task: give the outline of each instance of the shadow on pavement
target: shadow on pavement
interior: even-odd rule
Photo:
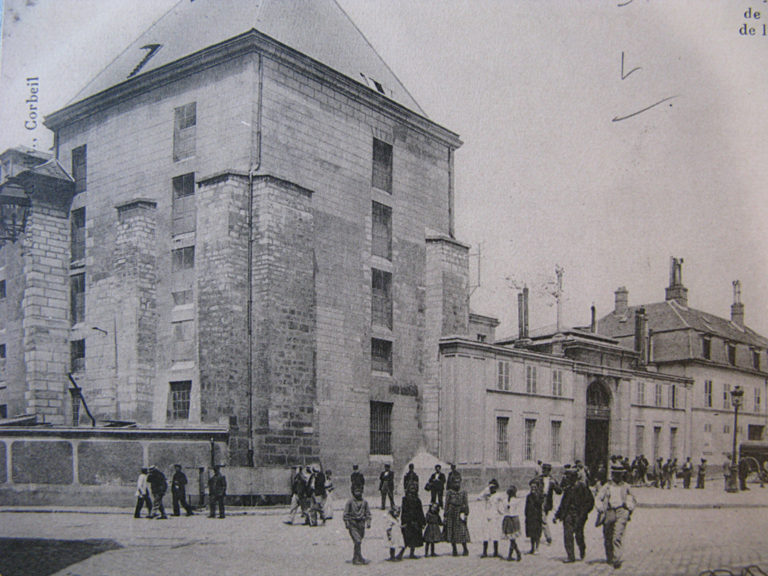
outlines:
[[[0,575],[5,576],[49,576],[71,565],[85,560],[90,557],[108,551],[123,547],[113,540],[103,539],[81,540],[64,540],[21,538],[0,538]]]

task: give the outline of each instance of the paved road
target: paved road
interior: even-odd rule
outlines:
[[[600,530],[593,527],[593,515],[588,524],[586,561],[565,565],[560,524],[555,527],[555,543],[535,556],[524,556],[521,564],[480,558],[481,543],[470,544],[470,557],[451,558],[449,544],[438,545],[438,558],[385,562],[388,552],[384,542],[382,512],[374,509],[374,525],[364,543],[364,555],[373,562],[364,568],[350,565],[352,548],[339,514],[324,527],[285,526],[282,514],[234,514],[223,520],[206,518],[202,515],[164,520],[133,519],[130,514],[46,513],[0,512],[0,545],[18,553],[0,556],[0,575],[104,576],[177,574],[208,576],[215,574],[238,576],[308,574],[315,576],[346,574],[444,576],[510,574],[575,575],[590,574],[673,575],[678,574],[695,575],[709,569],[730,568],[735,573],[747,565],[760,565],[768,573],[768,514],[765,508],[685,509],[644,508],[637,510],[628,528],[625,564],[618,572],[604,563]],[[10,538],[55,539],[59,542],[37,540],[31,549],[40,566],[33,571],[34,563],[22,564],[18,552],[30,544]],[[479,508],[473,502],[469,528],[478,535]],[[64,562],[53,569],[44,567],[48,557]],[[70,547],[92,545],[93,556]],[[46,555],[45,546],[52,546]]]

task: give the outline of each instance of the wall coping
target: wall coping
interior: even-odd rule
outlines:
[[[216,442],[229,442],[229,430],[225,428],[170,429],[164,428],[104,428],[82,427],[39,427],[21,426],[19,427],[0,427],[0,440],[7,438],[18,438],[77,439],[122,440],[126,439],[139,440],[179,440],[208,441],[212,439]]]

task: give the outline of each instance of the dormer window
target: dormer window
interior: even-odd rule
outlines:
[[[711,338],[707,336],[702,338],[702,354],[703,358],[708,360],[711,359]]]
[[[753,367],[756,371],[761,369],[761,362],[760,351],[756,349],[752,351],[752,355]]]
[[[728,360],[729,364],[736,365],[736,345],[732,343],[726,343],[726,348]]]

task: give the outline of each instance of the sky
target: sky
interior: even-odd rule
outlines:
[[[464,144],[456,153],[456,238],[471,245],[473,311],[500,318],[499,336],[514,336],[517,331],[517,289],[525,283],[531,291],[530,325],[534,331],[554,328],[557,310],[550,290],[557,265],[563,269],[563,326],[588,324],[593,303],[600,317],[613,309],[615,289],[626,285],[631,305],[663,300],[671,257],[684,258],[683,280],[689,291],[689,306],[728,318],[735,279],[741,282],[746,324],[768,336],[768,146],[768,35],[763,36],[763,24],[768,25],[768,0],[664,0],[337,0],[432,119],[459,134]],[[43,116],[62,107],[138,35],[175,4],[177,0],[4,0],[0,87],[0,150],[20,144],[48,149],[52,137],[44,127],[24,128],[29,119],[27,78],[39,78],[39,111]],[[740,34],[745,24],[756,29],[753,36]]]

